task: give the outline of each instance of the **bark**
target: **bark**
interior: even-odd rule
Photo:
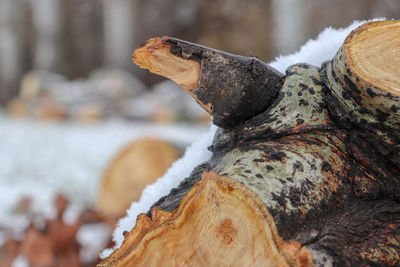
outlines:
[[[319,68],[304,64],[295,65],[288,68],[282,84],[272,101],[265,106],[263,111],[231,128],[218,130],[210,148],[213,154],[209,161],[195,170],[180,186],[158,201],[147,215],[142,214],[138,218],[136,227],[126,234],[123,245],[99,265],[135,266],[145,263],[151,266],[165,265],[246,266],[400,266],[400,171],[399,158],[400,82],[399,63],[393,56],[400,46],[400,21],[367,23],[352,32],[334,58]],[[220,87],[207,87],[209,91],[220,91]],[[208,73],[200,72],[199,80]]]
[[[213,118],[213,122],[220,127],[229,129],[265,110],[275,99],[282,80],[283,75],[256,58],[239,56],[208,48],[169,37],[151,39],[142,47],[135,52],[134,59],[136,64],[153,72],[171,79],[184,88]]]

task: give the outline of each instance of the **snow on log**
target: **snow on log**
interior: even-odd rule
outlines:
[[[245,120],[232,118],[230,113],[217,115],[227,116],[229,122],[236,121],[236,125],[225,124],[217,132],[210,150],[213,154],[210,160],[196,168],[189,177],[167,195],[156,202],[148,213],[139,216],[135,227],[126,235],[123,245],[98,266],[158,266],[162,265],[241,266],[400,266],[400,135],[400,77],[399,73],[400,21],[385,21],[368,23],[358,28],[349,35],[335,57],[320,68],[305,64],[299,64],[288,67],[274,98],[267,98],[268,105]],[[231,66],[228,59],[225,66],[219,65],[219,71],[234,75],[226,80],[200,71],[199,82],[205,74],[209,82],[208,92],[221,91],[214,84],[226,84],[238,77],[237,84],[250,82],[230,70]],[[213,51],[205,61],[212,62],[222,54],[201,46],[202,51]],[[185,42],[185,52],[175,54],[187,55],[191,47],[196,51],[198,46]],[[212,92],[201,103],[217,103]],[[174,54],[169,45],[162,55]],[[267,90],[276,90],[275,83],[267,85]],[[240,107],[231,97],[223,101],[233,101],[233,106]],[[142,54],[141,62],[152,55]],[[169,38],[163,38],[162,44],[168,43]],[[270,72],[267,66],[263,72]]]

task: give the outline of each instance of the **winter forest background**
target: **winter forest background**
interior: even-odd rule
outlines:
[[[352,21],[376,17],[397,18],[400,12],[400,2],[396,0],[339,0],[335,1],[323,0],[253,0],[246,1],[232,0],[112,0],[0,0],[0,101],[3,105],[18,93],[20,80],[24,73],[33,69],[44,69],[63,74],[69,78],[85,77],[92,71],[103,66],[108,66],[127,69],[137,75],[148,84],[154,83],[154,76],[150,77],[136,68],[131,62],[130,56],[134,48],[149,37],[161,35],[169,35],[240,54],[256,56],[268,62],[278,55],[293,52],[305,41],[318,33],[327,26],[343,27]]]
[[[131,60],[133,50],[151,37],[167,35],[237,54],[256,57],[268,63],[281,55],[293,54],[279,59],[272,64],[280,71],[300,60],[318,65],[324,60],[331,57],[350,29],[325,31],[317,41],[307,43],[306,48],[299,51],[302,45],[328,27],[339,28],[349,26],[353,21],[377,18],[400,19],[400,0],[176,0],[0,0],[0,266],[92,266],[99,261],[98,255],[105,248],[119,247],[123,239],[122,231],[131,229],[139,212],[145,212],[155,200],[167,193],[196,166],[210,156],[207,147],[212,140],[215,127],[210,127],[210,118],[179,86],[138,68]],[[100,212],[101,183],[114,159],[132,143],[149,137],[162,141],[176,148],[175,159],[181,157],[166,173],[165,177],[145,189],[146,196],[131,206],[127,216],[115,228],[118,218],[125,217],[128,206],[121,207],[123,212],[116,217]],[[135,166],[136,159],[144,169],[150,170],[159,168],[159,160],[149,158],[152,152],[140,152],[127,163]],[[117,191],[113,197],[119,201],[137,201],[141,191],[136,199],[121,199],[131,194]],[[63,233],[65,238],[57,239],[47,229]],[[54,247],[63,247],[61,251],[54,251]],[[153,165],[144,164],[143,157]],[[164,170],[154,178],[161,177]],[[114,230],[114,244],[111,237]]]

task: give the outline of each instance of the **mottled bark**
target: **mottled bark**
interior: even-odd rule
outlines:
[[[266,105],[263,111],[229,129],[219,129],[210,148],[213,153],[212,158],[198,169],[167,196],[158,201],[147,215],[140,215],[135,228],[127,235],[122,247],[103,262],[102,266],[135,264],[146,259],[156,266],[164,258],[163,264],[202,264],[210,266],[219,264],[269,266],[400,266],[400,172],[399,157],[400,83],[399,62],[391,56],[400,48],[400,21],[367,23],[351,33],[335,57],[320,68],[304,64],[295,65],[288,68],[282,85],[273,100]],[[253,241],[241,237],[246,231]],[[259,230],[253,233],[253,225]],[[220,88],[208,87],[210,91]],[[221,256],[219,251],[228,251]],[[257,242],[260,235],[263,242]]]

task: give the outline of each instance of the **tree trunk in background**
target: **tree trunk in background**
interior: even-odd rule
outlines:
[[[308,39],[309,25],[309,7],[305,1],[301,0],[271,0],[271,11],[273,23],[272,37],[275,50],[277,55],[291,53],[295,51]]]
[[[72,78],[85,76],[95,69],[103,65],[104,61],[104,51],[103,8],[102,1],[94,0],[62,0],[62,10],[60,15],[63,21],[62,30],[62,43],[61,45],[62,61],[57,71]]]
[[[103,0],[104,34],[104,44],[105,48],[104,55],[105,64],[108,66],[126,68],[131,65],[130,56],[133,52],[132,50],[135,33],[135,26],[133,22],[133,14],[135,3],[138,1],[122,0]]]
[[[2,0],[0,3],[0,103],[4,103],[13,96],[14,96],[18,86],[18,81],[22,73],[22,57],[23,43],[21,31],[23,24],[23,18],[24,12],[20,12],[23,10],[23,4],[21,0]]]
[[[234,0],[113,0],[0,0],[0,102],[4,103],[17,93],[20,78],[24,72],[36,68],[42,68],[61,73],[71,78],[86,76],[94,69],[104,66],[121,67],[130,71],[149,84],[159,81],[136,69],[129,61],[133,49],[139,45],[140,40],[145,40],[153,36],[167,35],[189,40],[235,53],[256,56],[268,62],[277,55],[294,51],[310,37],[314,37],[327,26],[344,27],[353,21],[377,17],[397,18],[399,5],[399,0],[339,0],[335,1],[321,0],[250,0],[246,1]]]
[[[234,0],[204,0],[199,2],[199,13],[197,25],[199,29],[199,33],[192,32],[198,36],[193,36],[191,40],[233,53],[251,56],[256,56],[263,60],[269,61],[273,55],[271,49],[270,43],[272,42],[271,35],[272,26],[271,21],[270,1],[266,1],[250,0],[246,1]]]
[[[34,68],[43,69],[53,69],[60,63],[60,47],[59,36],[61,33],[61,20],[60,16],[61,10],[61,0],[30,0],[31,6],[33,27],[34,25],[35,36],[33,64]]]

